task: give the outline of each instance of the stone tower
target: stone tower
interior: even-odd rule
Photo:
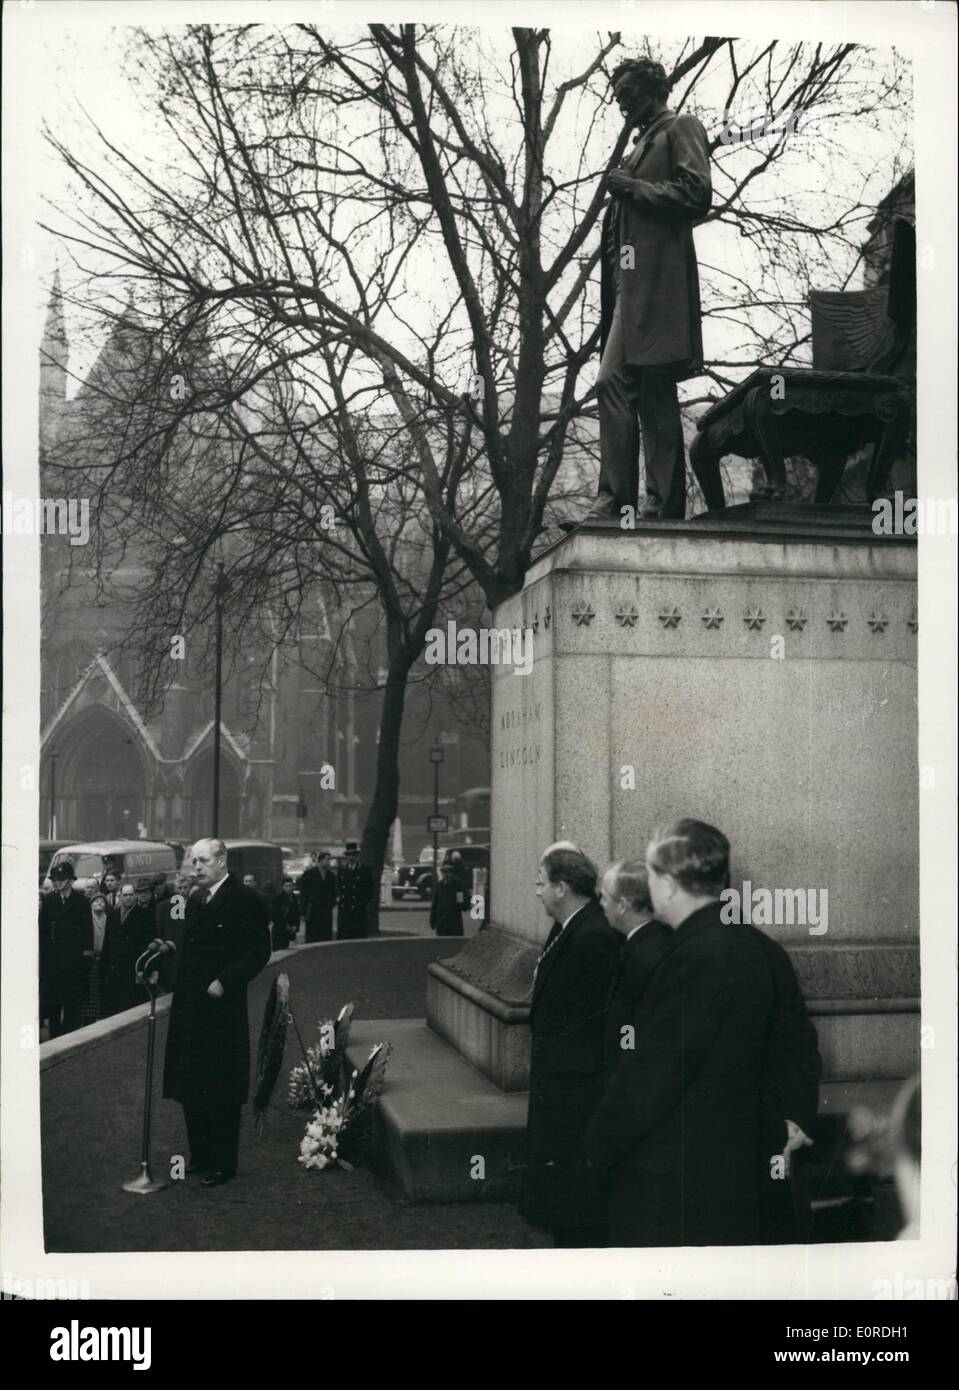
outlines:
[[[54,276],[41,343],[40,357],[39,428],[41,454],[54,443],[62,420],[66,397],[69,348],[64,318],[59,270]]]

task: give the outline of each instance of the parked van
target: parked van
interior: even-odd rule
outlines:
[[[176,872],[176,856],[171,846],[165,843],[142,840],[111,840],[66,845],[56,851],[50,862],[50,871],[59,863],[68,860],[73,864],[76,879],[75,886],[82,891],[99,886],[104,874],[111,869],[123,880],[134,880],[142,875],[149,875],[172,882]]]
[[[51,839],[47,838],[39,840],[39,873],[38,880],[41,887],[47,878],[52,859],[57,850],[69,844],[69,840],[61,839]]]
[[[262,890],[266,883],[272,882],[276,893],[280,893],[283,876],[283,850],[281,846],[260,840],[226,839],[227,857],[227,869],[240,883],[247,874],[254,874],[258,889]]]

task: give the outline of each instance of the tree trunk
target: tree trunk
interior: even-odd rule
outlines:
[[[380,718],[375,787],[362,837],[360,859],[373,873],[375,890],[368,914],[367,925],[369,936],[378,933],[380,882],[387,852],[391,828],[398,810],[399,778],[398,758],[408,677],[415,656],[405,650],[391,664],[384,692]]]

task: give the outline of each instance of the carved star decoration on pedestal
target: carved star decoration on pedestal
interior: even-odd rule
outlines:
[[[679,609],[675,606],[670,609],[665,607],[659,613],[659,619],[665,628],[676,628],[681,620],[681,614]]]
[[[917,633],[919,624],[918,615],[918,611],[914,610],[912,615],[907,621],[907,625],[913,633]]]
[[[791,608],[786,617],[786,622],[790,629],[796,631],[803,631],[808,619],[805,608]]]
[[[756,609],[749,609],[744,613],[743,620],[747,627],[753,630],[761,630],[767,618],[758,606]]]
[[[617,623],[623,627],[630,627],[635,626],[638,616],[638,610],[633,604],[628,605],[623,605],[616,611],[615,616]]]
[[[827,622],[830,628],[834,632],[843,632],[848,624],[848,619],[843,612],[834,610],[827,618]]]
[[[719,607],[705,609],[702,615],[702,620],[707,629],[718,629],[724,620],[724,615]]]
[[[551,623],[551,608],[547,605],[544,616],[544,628],[548,630]]]
[[[867,621],[868,625],[874,633],[883,633],[888,625],[888,620],[882,612],[875,609]]]
[[[534,617],[531,627],[534,634],[538,633],[539,625],[539,616],[538,611]]]
[[[577,625],[589,625],[595,615],[594,611],[588,602],[584,603],[580,602],[572,607],[571,612],[573,619]]]

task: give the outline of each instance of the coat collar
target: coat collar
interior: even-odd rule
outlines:
[[[534,983],[533,1000],[537,998],[547,977],[555,967],[556,962],[571,938],[591,916],[595,911],[601,911],[597,902],[593,900],[579,909],[569,918],[546,956],[542,958]]]
[[[660,114],[646,129],[640,136],[633,150],[628,157],[627,162],[630,169],[635,170],[638,166],[655,136],[668,124],[674,120],[676,113],[667,107]]]
[[[721,916],[722,904],[718,898],[691,913],[675,931],[677,945],[683,943],[694,937],[708,927],[721,923]]]
[[[196,909],[200,914],[205,914],[220,910],[225,902],[241,887],[232,874],[227,874],[226,878],[221,880],[213,897],[204,902],[199,893],[191,897],[190,901],[196,903]]]
[[[623,940],[624,947],[638,940],[646,928],[654,924],[657,920],[654,916],[650,915],[646,920],[633,927]]]

